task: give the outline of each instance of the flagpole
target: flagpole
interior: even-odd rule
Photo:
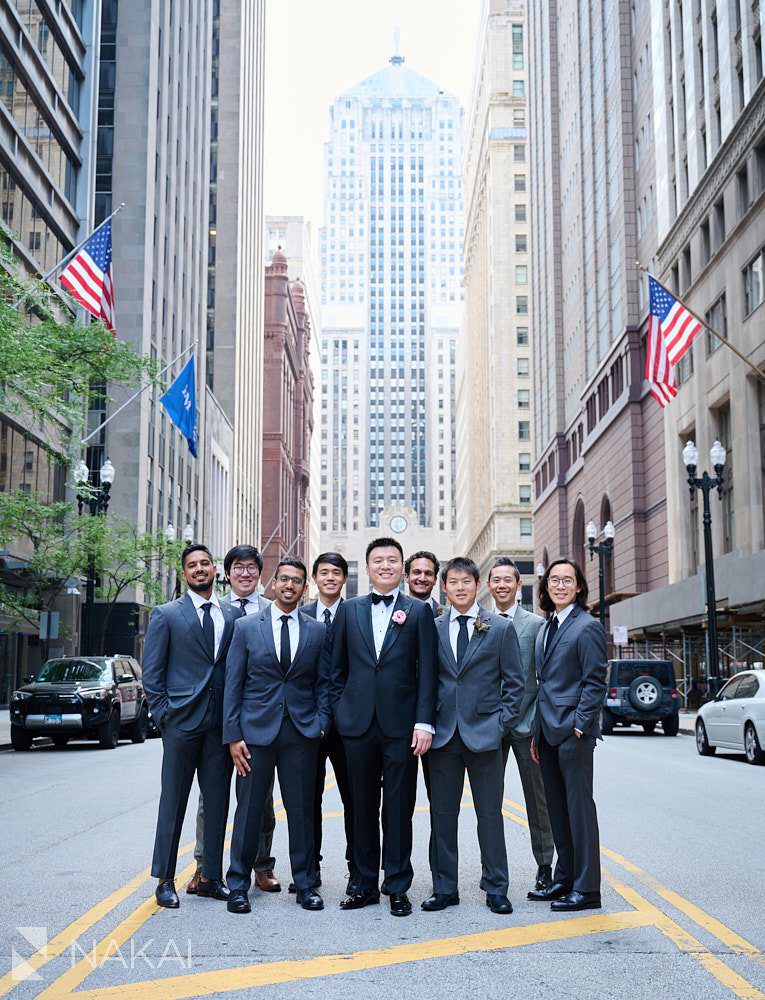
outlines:
[[[113,413],[102,422],[97,428],[81,441],[81,446],[83,446],[114,418],[143,393],[149,384],[143,386],[126,401]],[[157,378],[161,377],[167,371],[188,352],[194,349],[198,342],[196,339],[192,344],[183,351],[158,373]]]
[[[276,527],[269,537],[265,544],[261,546],[261,553],[264,553],[277,533],[283,522],[288,515],[288,512],[285,511],[282,516]]]
[[[685,302],[668,289],[637,260],[635,262],[637,267],[656,282],[708,330],[724,344],[730,348],[742,361],[750,367],[763,383],[765,383],[765,372],[759,368],[724,336],[716,331],[713,327]]]
[[[61,267],[67,264],[92,237],[108,222],[125,207],[124,201],[88,235],[78,244],[60,261],[55,264],[48,272],[39,279],[41,282],[45,282]],[[13,304],[13,308],[17,308],[28,296],[31,292],[27,291]]]

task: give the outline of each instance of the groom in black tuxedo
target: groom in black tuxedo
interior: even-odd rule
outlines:
[[[408,916],[412,909],[407,893],[411,883],[412,818],[416,799],[417,758],[429,750],[434,732],[438,670],[437,637],[431,607],[408,597],[399,590],[404,567],[402,546],[393,538],[380,538],[368,544],[365,565],[373,588],[371,594],[344,602],[338,609],[333,623],[331,701],[336,728],[344,742],[354,813],[354,852],[358,881],[341,905],[346,911],[379,902],[380,840],[380,789],[382,780],[384,847],[382,861],[393,916]]]

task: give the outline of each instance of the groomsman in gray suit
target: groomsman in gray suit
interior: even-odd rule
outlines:
[[[513,912],[508,896],[508,871],[502,811],[504,779],[502,741],[516,723],[525,683],[518,640],[514,629],[505,620],[480,608],[476,602],[479,579],[478,567],[469,559],[457,557],[449,561],[442,571],[442,580],[451,608],[436,620],[439,667],[436,731],[430,752],[430,767],[433,831],[432,854],[433,895],[421,904],[427,912],[458,904],[458,820],[466,770],[469,777],[478,823],[478,836],[484,873],[482,883],[487,894],[486,903],[494,913],[509,914]]]
[[[266,610],[238,621],[231,646],[226,679],[223,733],[238,775],[236,782],[237,800],[228,877],[231,893],[228,902],[229,912],[250,913],[248,892],[265,802],[272,787],[276,769],[287,815],[290,860],[299,904],[306,910],[322,910],[323,902],[315,887],[316,877],[313,822],[314,788],[319,741],[329,730],[329,647],[325,625],[297,612],[307,581],[307,568],[299,559],[285,555],[276,568],[274,580],[275,602]]]
[[[269,607],[271,602],[258,593],[263,563],[262,556],[256,547],[244,544],[235,546],[229,550],[224,558],[224,571],[230,585],[230,593],[220,599],[222,604],[228,603],[245,615],[255,614]],[[264,892],[278,892],[282,889],[274,873],[275,860],[271,854],[275,820],[272,790],[264,810],[257,857],[254,866],[256,884]],[[201,873],[204,833],[204,801],[200,793],[198,804],[194,857],[197,862],[197,868],[186,888],[187,894],[196,894]]]
[[[150,710],[162,734],[163,748],[160,801],[151,874],[159,879],[155,897],[160,906],[177,909],[179,902],[174,884],[179,840],[191,787],[195,773],[207,805],[202,871],[197,890],[199,896],[227,900],[228,891],[222,879],[222,859],[232,762],[221,737],[226,656],[239,610],[221,604],[213,591],[215,568],[212,555],[205,545],[193,544],[184,549],[181,559],[183,577],[189,589],[185,596],[153,610],[146,634],[143,661],[143,684]]]
[[[517,600],[521,584],[521,575],[515,563],[508,557],[500,556],[490,571],[487,583],[494,600],[496,612],[513,623],[519,641],[525,676],[525,689],[520,708],[518,723],[503,740],[503,757],[505,765],[511,748],[514,754],[520,776],[527,813],[532,849],[538,868],[535,889],[546,889],[552,882],[552,865],[554,845],[541,771],[531,758],[531,742],[536,709],[538,687],[535,660],[535,645],[537,636],[546,619],[525,610]]]
[[[536,662],[540,686],[531,757],[541,765],[549,813],[558,857],[551,887],[527,893],[530,899],[550,901],[552,911],[574,911],[601,907],[599,833],[596,808],[593,796],[593,753],[600,734],[600,712],[606,689],[607,652],[605,631],[601,623],[587,612],[588,585],[580,567],[569,559],[559,558],[551,563],[539,583],[540,606],[552,615],[537,637]]]

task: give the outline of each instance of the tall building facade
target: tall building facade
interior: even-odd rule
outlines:
[[[658,244],[654,267],[658,277],[765,372],[765,90],[762,49],[765,7],[738,0],[723,5],[701,0],[692,6],[645,0],[638,5],[641,18],[650,21],[654,80],[667,82],[654,90]],[[700,452],[700,471],[709,468],[709,449],[717,438],[727,449],[722,500],[711,496],[718,625],[721,668],[727,674],[739,664],[764,660],[765,640],[765,384],[713,335],[703,330],[677,368],[679,394],[664,411],[668,508],[668,586],[638,596],[615,607],[613,616],[635,636],[673,638],[691,652],[685,675],[705,678],[704,548],[699,497],[690,503],[681,451],[691,438]]]
[[[9,250],[22,273],[47,273],[87,234],[92,225],[95,160],[96,97],[98,82],[98,36],[101,0],[84,0],[77,4],[51,4],[18,0],[0,4],[0,224],[3,246]],[[27,426],[0,401],[0,491],[36,493],[49,502],[66,498],[65,468],[61,463],[65,457],[54,451],[62,445],[38,426]],[[62,618],[61,638],[50,640],[45,650],[35,621],[21,622],[0,610],[0,705],[6,705],[23,676],[36,673],[44,656],[71,653],[78,647],[79,603],[75,596],[58,597],[56,607]],[[0,555],[0,578],[6,588],[26,589],[24,567],[32,550],[20,539]]]
[[[456,544],[456,477],[455,473],[456,349],[461,314],[463,211],[460,170],[462,151],[463,112],[456,97],[408,67],[398,51],[382,70],[336,97],[330,112],[330,139],[325,148],[325,223],[321,236],[322,324],[321,465],[321,547],[342,551],[351,565],[350,594],[354,589],[368,539],[385,531],[397,532],[406,551],[425,547],[448,556]]]
[[[585,526],[592,519],[599,531],[611,520],[616,528],[614,555],[604,565],[608,603],[666,584],[668,571],[667,506],[664,466],[664,430],[662,414],[643,381],[646,301],[635,261],[651,262],[657,246],[657,172],[653,86],[663,85],[652,63],[653,26],[646,2],[615,0],[586,5],[570,0],[547,0],[529,5],[531,272],[532,344],[534,355],[534,562],[544,565],[557,556],[568,555],[583,566],[597,604],[597,563],[586,557]]]
[[[457,498],[459,549],[479,564],[484,598],[488,574],[498,555],[512,556],[529,585],[523,599],[530,603],[534,576],[532,518],[532,487],[531,330],[534,324],[530,307],[527,97],[528,65],[526,50],[527,4],[521,0],[485,0],[482,14],[472,98],[467,120],[465,160],[465,307],[458,351],[458,469]]]
[[[309,361],[311,334],[304,284],[298,279],[290,281],[286,256],[278,247],[266,268],[264,380],[270,389],[264,402],[263,437],[263,477],[264,485],[262,515],[264,527],[269,533],[262,550],[264,560],[263,581],[266,588],[281,557],[291,555],[306,561],[308,557],[310,514],[310,454],[313,429],[314,383]]]

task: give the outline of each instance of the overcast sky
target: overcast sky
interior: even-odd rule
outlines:
[[[459,96],[465,108],[469,101],[482,0],[295,0],[268,0],[266,19],[266,66],[265,213],[303,215],[312,220],[315,238],[322,223],[323,144],[328,137],[328,109],[335,96],[383,67],[393,52],[393,27],[400,26],[400,51],[409,66]]]

